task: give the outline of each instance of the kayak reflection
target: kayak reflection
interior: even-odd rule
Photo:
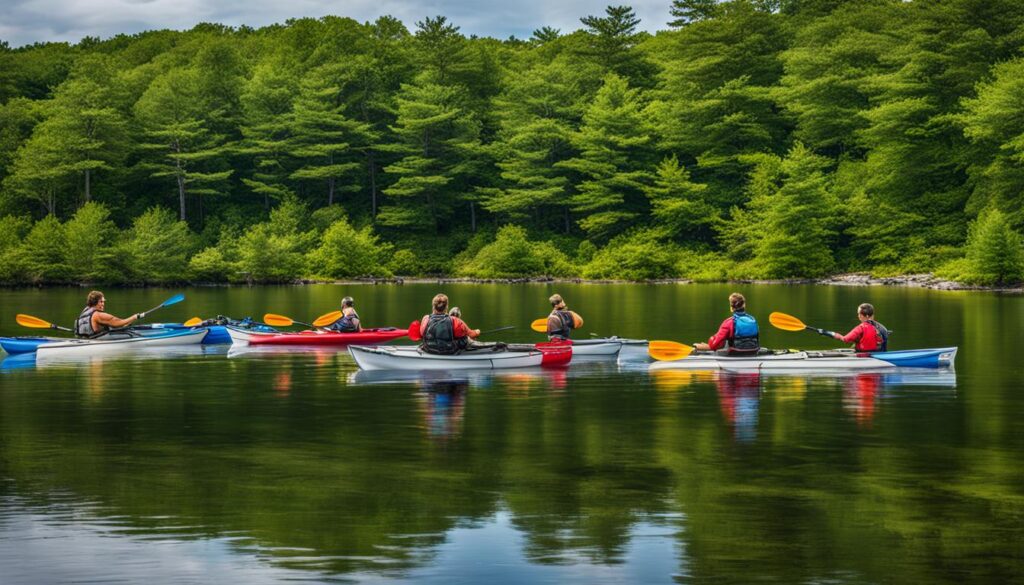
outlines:
[[[204,358],[209,356],[224,355],[227,351],[224,346],[192,345],[177,346],[126,348],[115,352],[87,355],[65,354],[53,355],[45,353],[27,353],[6,356],[0,363],[0,371],[5,371],[36,368],[67,367],[81,367],[108,363],[174,359]]]

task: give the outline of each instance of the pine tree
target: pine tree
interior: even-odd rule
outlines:
[[[186,220],[186,195],[190,193],[198,196],[221,193],[225,188],[224,183],[234,170],[214,170],[210,168],[222,164],[225,152],[226,138],[211,131],[207,126],[200,93],[199,75],[194,69],[173,69],[152,82],[135,106],[135,113],[143,127],[149,142],[141,146],[152,155],[140,166],[156,178],[174,178],[179,204],[179,220]]]
[[[583,217],[577,223],[592,238],[606,239],[624,230],[644,209],[643,189],[649,178],[647,168],[649,152],[653,140],[642,117],[638,91],[629,87],[626,80],[614,74],[609,74],[583,117],[583,125],[573,137],[573,144],[580,154],[574,158],[556,163],[556,167],[572,170],[579,175],[576,192],[571,198],[573,210]]]
[[[1005,215],[996,208],[992,207],[985,210],[970,227],[967,243],[968,281],[988,285],[1014,284],[1024,281],[1024,245],[1020,234],[1011,228]]]
[[[715,228],[720,219],[720,212],[705,199],[706,185],[695,183],[690,180],[690,175],[686,168],[678,162],[678,158],[673,155],[665,158],[657,167],[653,184],[644,189],[651,203],[651,213],[660,231],[669,237],[682,241],[701,242],[711,243]]]

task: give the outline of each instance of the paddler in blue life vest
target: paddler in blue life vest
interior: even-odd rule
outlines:
[[[732,293],[729,297],[729,301],[732,315],[723,321],[717,333],[711,337],[707,343],[695,343],[693,348],[704,351],[714,351],[728,346],[728,354],[755,354],[760,350],[758,325],[754,317],[745,312],[745,297],[739,293]]]
[[[570,339],[572,330],[580,328],[583,324],[583,319],[576,313],[568,309],[562,297],[558,294],[554,294],[548,299],[553,308],[547,319],[547,333],[549,340],[553,341]]]
[[[448,315],[448,297],[440,292],[432,300],[432,313],[423,317],[420,324],[420,331],[422,339],[420,346],[421,350],[431,354],[452,355],[457,353],[467,345],[469,339],[474,339],[480,335],[480,329],[471,329],[459,318]]]
[[[858,318],[861,323],[845,335],[817,328],[818,334],[830,335],[835,339],[847,343],[855,343],[854,349],[859,352],[887,351],[887,341],[890,333],[884,326],[874,320],[874,307],[869,303],[863,303],[858,306]]]
[[[347,296],[341,300],[341,307],[342,317],[327,327],[328,330],[346,333],[352,333],[362,331],[362,329],[359,317],[354,307],[354,298]]]
[[[145,313],[138,313],[127,318],[122,319],[105,312],[105,295],[99,291],[91,291],[87,296],[87,305],[81,312],[75,323],[74,332],[77,337],[88,338],[93,338],[108,332],[112,329],[125,327],[145,317]]]

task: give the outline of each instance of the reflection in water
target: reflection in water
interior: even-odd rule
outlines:
[[[469,380],[461,380],[437,381],[422,383],[420,395],[425,426],[429,437],[436,439],[446,440],[458,437],[462,431],[466,393],[469,387]]]
[[[761,388],[761,375],[756,372],[723,372],[718,372],[715,380],[721,409],[726,419],[732,425],[735,441],[742,443],[748,443],[756,440]]]

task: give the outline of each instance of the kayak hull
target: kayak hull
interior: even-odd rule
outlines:
[[[372,347],[350,346],[349,351],[358,366],[363,370],[371,371],[384,370],[398,370],[417,371],[440,370],[445,371],[467,369],[507,369],[567,365],[572,356],[574,347],[565,343],[541,348],[535,346],[531,349],[521,351],[515,350],[494,351],[487,349],[468,351],[454,355],[443,355],[431,354],[420,350],[418,346],[390,346]]]
[[[42,344],[37,347],[36,352],[38,358],[61,356],[80,356],[106,354],[152,347],[200,344],[209,331],[205,329],[187,329],[146,337],[129,337],[117,339],[72,339],[59,342]]]
[[[623,344],[623,340],[616,337],[600,338],[577,340],[572,340],[573,354],[576,357],[614,357],[618,355]]]
[[[757,370],[780,371],[835,370],[883,370],[891,368],[953,368],[958,347],[949,347],[885,352],[857,353],[850,351],[799,351],[749,357],[738,357],[707,353],[694,353],[680,360],[655,362],[649,366],[651,370],[689,369],[696,370]]]
[[[370,329],[354,333],[327,332],[323,331],[281,332],[261,332],[227,325],[226,330],[234,344],[263,345],[324,346],[373,345],[387,342],[407,335],[408,331],[400,329]]]
[[[35,352],[37,347],[46,343],[52,343],[66,341],[68,338],[44,337],[4,337],[0,339],[0,347],[7,353],[11,355],[15,355]]]
[[[56,343],[70,341],[74,338],[32,336],[22,337],[0,337],[0,348],[11,355],[35,352],[38,347],[43,344]],[[173,332],[190,331],[197,328],[183,326],[182,324],[154,324],[130,329],[135,335],[142,337],[157,337],[166,335]],[[231,339],[224,326],[212,326],[205,328],[207,334],[200,343],[207,344],[225,344],[230,343]],[[107,339],[105,336],[97,339]]]

